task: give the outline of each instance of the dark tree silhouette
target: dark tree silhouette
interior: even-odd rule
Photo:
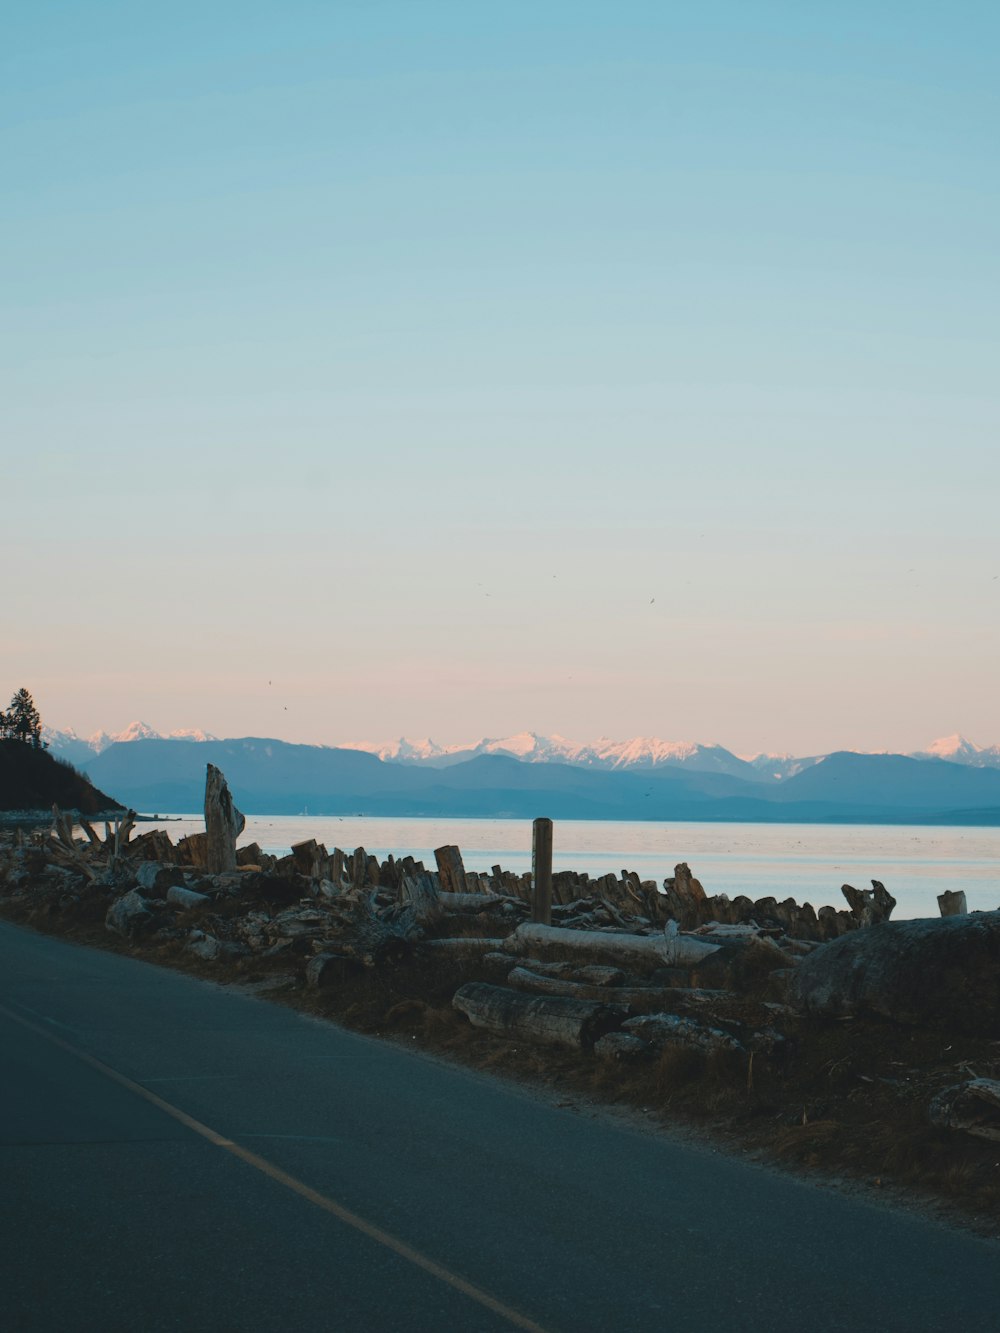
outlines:
[[[41,734],[42,726],[40,715],[28,690],[22,687],[12,697],[8,712],[0,715],[0,736],[6,739],[14,739],[30,745],[36,749],[42,748]]]

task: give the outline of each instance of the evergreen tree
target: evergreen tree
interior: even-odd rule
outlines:
[[[1,734],[6,738],[16,739],[37,749],[42,747],[41,736],[42,725],[40,715],[28,690],[22,687],[13,695],[8,713],[4,716]]]

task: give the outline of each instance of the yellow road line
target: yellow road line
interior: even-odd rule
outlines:
[[[540,1325],[423,1254],[411,1246],[289,1174],[266,1159],[222,1135],[90,1054],[74,1046],[45,1028],[0,1005],[0,1014],[30,1030],[99,1072],[122,1087],[158,1108],[190,1130],[341,1221],[505,1320],[514,1327],[534,1333],[546,1333]]]

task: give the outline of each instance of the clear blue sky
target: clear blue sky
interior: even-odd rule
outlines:
[[[8,15],[2,53],[4,618],[0,688],[30,687],[47,721],[84,731],[128,722],[325,741],[427,734],[446,742],[519,730],[717,740],[736,749],[914,748],[946,731],[1000,742],[1000,587],[998,391],[1000,8],[989,3],[505,3],[39,3]]]

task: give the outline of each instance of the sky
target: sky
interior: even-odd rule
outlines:
[[[716,741],[742,753],[914,748],[956,730],[983,744],[1000,742],[1000,540],[998,536],[1000,8],[991,3],[663,2],[386,0],[162,5],[35,0],[8,15],[0,54],[3,562],[0,694],[27,685],[48,724],[88,732],[129,723],[328,743],[429,735],[442,744],[521,731]]]

